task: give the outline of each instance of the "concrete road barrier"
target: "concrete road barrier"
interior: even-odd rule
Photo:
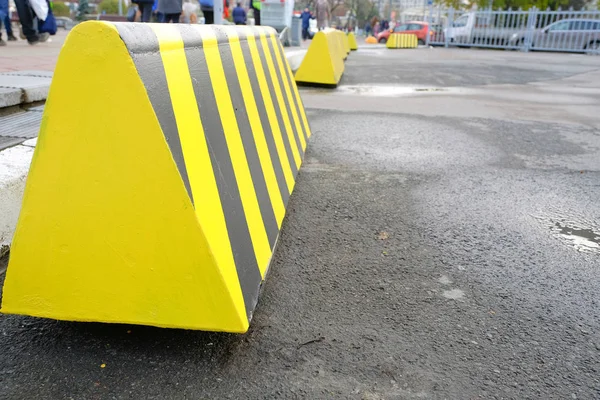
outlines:
[[[65,320],[110,322],[245,333],[257,302],[260,286],[265,277],[308,140],[311,134],[304,108],[276,32],[270,28],[92,22],[77,25],[67,39],[58,60],[26,186],[3,293],[2,312]]]
[[[296,72],[295,77],[296,82],[301,85],[313,86],[336,87],[340,80],[344,71],[344,61],[349,52],[349,47],[346,35],[341,31],[330,29],[326,29],[317,33],[313,38],[306,54],[300,66]]]
[[[417,48],[418,44],[418,40],[416,35],[412,34],[408,34],[392,33],[388,38],[385,46],[389,49],[396,49],[413,48]]]
[[[357,44],[355,36],[353,32],[349,32],[347,36],[347,38],[350,50],[353,51],[357,50]]]

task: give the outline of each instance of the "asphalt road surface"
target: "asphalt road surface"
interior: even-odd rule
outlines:
[[[600,399],[600,57],[579,55],[436,49],[388,50],[376,48],[351,53],[339,90],[302,89],[313,133],[272,264],[249,334],[234,335],[104,324],[59,322],[16,316],[0,316],[0,399],[256,399],[260,398],[359,399]]]

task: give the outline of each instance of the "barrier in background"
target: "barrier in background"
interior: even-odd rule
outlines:
[[[376,44],[378,43],[377,39],[373,36],[369,36],[365,39],[365,43],[370,44]]]
[[[310,134],[305,112],[282,48],[273,29],[198,25],[85,22],[74,27],[61,50],[43,117],[40,134],[27,181],[22,209],[14,239],[3,293],[2,312],[66,320],[126,323],[244,333],[248,328],[270,260]]]
[[[351,51],[353,51],[357,50],[357,44],[355,36],[353,32],[349,32],[347,36],[349,47]]]
[[[386,43],[386,47],[390,49],[409,48],[417,48],[418,44],[418,39],[416,35],[412,34],[391,33],[388,38]]]
[[[336,87],[340,80],[344,70],[344,61],[348,53],[344,44],[345,41],[347,47],[347,39],[345,34],[341,31],[330,29],[325,29],[315,34],[300,66],[296,72],[295,77],[296,82],[300,85],[317,86]]]
[[[341,43],[343,48],[346,53],[346,56],[350,54],[351,50],[350,49],[348,38],[346,34],[342,32],[341,33],[343,34],[339,35]]]

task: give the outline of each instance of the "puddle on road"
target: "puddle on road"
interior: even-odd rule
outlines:
[[[391,86],[389,85],[384,86],[374,85],[341,85],[331,94],[339,94],[346,95],[350,94],[377,97],[395,97],[415,95],[442,94],[464,92],[464,90],[459,88],[426,87]]]
[[[572,223],[564,221],[555,222],[551,229],[557,235],[579,251],[588,252],[600,253],[600,232],[597,232],[590,228],[581,227],[577,226]]]
[[[600,254],[600,226],[597,222],[588,220],[569,211],[547,210],[541,215],[535,216],[538,220],[548,227],[552,234],[564,243],[581,252]]]

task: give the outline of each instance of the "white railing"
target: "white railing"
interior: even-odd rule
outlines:
[[[432,8],[426,19],[430,22],[430,32],[428,44],[436,45],[512,49],[527,51],[534,50],[548,51],[600,53],[600,11],[583,10],[579,11],[570,10],[542,11],[533,8],[527,11],[519,10],[503,10],[463,11],[451,9]]]

